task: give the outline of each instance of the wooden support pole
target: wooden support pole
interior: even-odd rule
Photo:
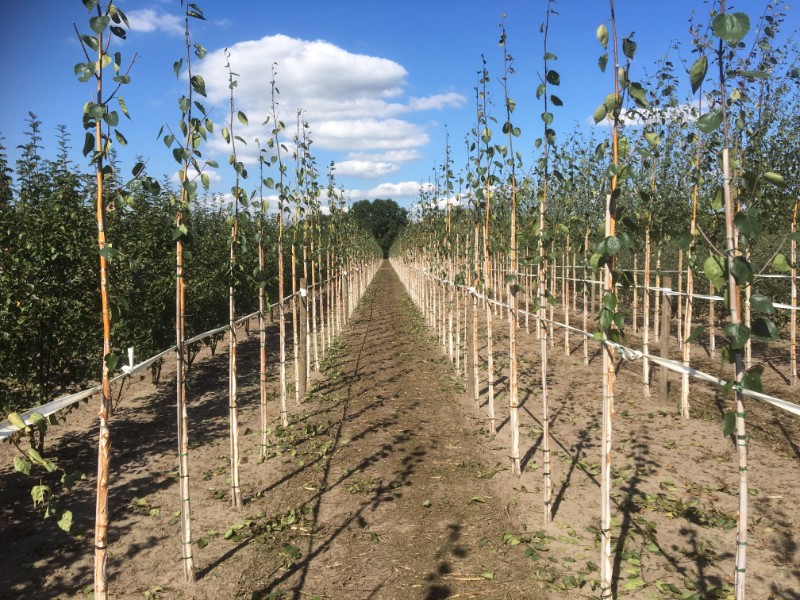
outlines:
[[[479,396],[478,379],[477,375],[478,367],[476,359],[477,353],[477,343],[476,334],[477,330],[476,307],[476,300],[474,295],[471,291],[466,299],[467,307],[467,358],[467,383],[468,395],[479,409]]]
[[[298,308],[299,312],[298,317],[299,333],[298,337],[299,341],[298,354],[299,390],[299,395],[301,400],[307,395],[308,379],[308,355],[307,332],[307,281],[305,277],[299,278],[298,292],[299,296],[298,301]]]
[[[660,341],[660,356],[665,359],[669,359],[670,332],[671,314],[671,303],[667,292],[662,292],[663,296],[661,304]],[[659,396],[662,402],[667,402],[669,389],[668,378],[668,369],[663,366],[660,367]],[[664,276],[662,280],[663,284],[663,288],[670,289],[672,284],[671,276]]]

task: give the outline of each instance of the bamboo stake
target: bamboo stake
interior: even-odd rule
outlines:
[[[278,191],[279,199],[278,232],[278,292],[279,296],[278,303],[279,339],[280,416],[282,428],[288,427],[286,363],[285,303],[284,298],[285,289],[284,278],[283,242],[284,224],[284,213],[286,194],[283,175],[284,169],[281,160],[281,156],[279,135],[284,127],[277,117],[275,97],[277,91],[275,66],[273,63],[272,70],[271,90],[273,130],[273,147],[277,156],[279,167],[279,187]]]
[[[794,204],[791,231],[793,235],[791,241],[791,305],[792,307],[790,319],[790,346],[791,386],[797,385],[798,376],[797,375],[797,271],[796,267],[797,255],[797,243],[795,237],[797,230],[798,200],[795,199]]]
[[[510,186],[511,203],[510,212],[510,258],[509,263],[510,275],[507,286],[509,333],[509,423],[511,431],[511,474],[521,475],[519,431],[518,416],[518,370],[516,337],[517,329],[517,293],[516,289],[518,284],[517,263],[517,188],[515,164],[513,159],[511,163]],[[503,47],[504,65],[503,85],[506,102],[506,122],[511,123],[511,109],[508,91],[508,76],[512,71],[512,60],[507,51],[505,27],[502,27],[501,43]],[[510,129],[508,134],[509,154],[514,157],[512,133]],[[491,428],[494,432],[494,422]]]
[[[600,558],[601,588],[601,598],[610,598],[612,594],[612,581],[613,573],[611,557],[611,455],[616,373],[611,347],[603,346],[603,392],[602,415],[601,460],[601,554]],[[615,194],[618,184],[618,176],[614,175],[611,181],[611,189],[606,198],[605,231],[606,237],[615,235],[616,221]],[[618,52],[614,0],[609,0],[611,18],[614,65],[614,87],[615,107],[620,101]],[[614,295],[613,276],[614,260],[611,256],[604,265],[604,289],[606,295]],[[619,162],[618,130],[619,126],[619,115],[615,108],[612,132],[613,165],[618,166]],[[604,338],[608,338],[608,331],[604,331]]]
[[[258,316],[259,324],[259,395],[260,401],[259,405],[260,427],[259,460],[266,460],[267,454],[267,434],[268,424],[267,401],[267,346],[265,313],[267,309],[265,264],[264,241],[265,234],[264,223],[267,211],[267,202],[263,195],[263,158],[259,151],[260,182],[259,186],[260,192],[260,207],[258,235],[258,258],[259,280],[258,298],[259,302],[259,312]]]
[[[176,269],[175,286],[176,300],[175,304],[176,314],[175,324],[176,334],[176,412],[178,451],[178,468],[181,527],[181,554],[183,562],[184,578],[190,583],[195,583],[195,578],[191,531],[191,504],[190,499],[188,447],[188,418],[186,400],[186,382],[187,372],[185,334],[186,292],[183,240],[182,236],[176,240]],[[186,113],[184,121],[187,125],[183,149],[192,147],[192,137],[197,135],[192,124],[193,86],[189,85],[189,108]],[[187,73],[191,81],[192,75],[191,44],[188,7],[184,17],[184,35],[186,54]],[[185,185],[182,185],[179,208],[176,214],[176,228],[181,231],[184,226],[185,216],[184,210],[189,204],[190,198]],[[188,181],[189,161],[183,161],[182,184]]]
[[[677,309],[678,307],[677,316],[677,327],[679,348],[682,349],[683,345],[683,339],[680,333],[683,329],[682,325],[683,321],[682,303],[680,300],[683,290],[683,259],[684,253],[682,249],[679,250],[677,277],[677,288],[678,296]]]
[[[737,517],[737,548],[735,562],[735,600],[744,600],[745,596],[748,509],[747,439],[745,425],[744,398],[737,384],[734,389],[736,408],[736,441],[739,476],[739,511]],[[734,205],[729,150],[728,145],[729,135],[726,104],[722,102],[720,108],[722,113],[723,137],[722,159],[726,238],[726,256],[728,263],[728,292],[731,324],[735,327],[741,323],[741,301],[739,284],[734,275],[733,262],[740,254],[738,247],[738,232],[734,222]],[[732,348],[735,383],[741,384],[745,369],[741,349]],[[725,96],[725,68],[723,58],[723,42],[720,38],[718,54],[720,92]],[[725,0],[721,0],[720,14],[725,14]]]
[[[651,217],[648,213],[648,217],[645,234],[645,256],[644,275],[643,298],[643,311],[644,315],[643,332],[643,352],[644,356],[642,360],[643,368],[643,390],[646,397],[650,397],[650,365],[647,356],[649,352],[650,326],[650,278],[651,256]]]
[[[303,343],[300,345],[298,359],[298,371],[300,375],[298,390],[301,399],[305,398],[307,392],[308,380],[308,364],[309,360],[307,340],[307,281],[305,277],[299,279],[299,292],[298,305],[299,313],[298,318],[299,330],[299,338]]]
[[[239,194],[242,190],[239,186],[239,170],[236,169],[233,204],[234,212],[231,227],[229,266],[229,328],[228,332],[229,350],[229,427],[231,482],[231,502],[234,507],[242,506],[241,490],[239,483],[239,463],[237,385],[237,336],[236,325],[235,292],[237,261],[237,252],[239,228]],[[235,87],[233,74],[230,64],[230,54],[226,51],[226,65],[229,75],[230,101],[230,121],[228,126],[230,131],[230,140],[232,151],[231,157],[233,166],[237,165],[237,161],[233,120],[235,111],[233,91]]]
[[[716,355],[716,340],[715,317],[715,307],[714,300],[709,300],[709,314],[708,318],[709,324],[709,346],[711,359],[714,359]],[[713,297],[715,293],[715,287],[713,283],[709,283],[709,295]]]
[[[661,294],[657,291],[654,295],[654,313],[653,340],[657,343],[660,339],[660,310]],[[662,288],[661,275],[661,248],[659,244],[656,250],[656,263],[655,286],[657,288]]]
[[[98,460],[95,529],[94,588],[95,598],[104,600],[108,598],[106,569],[108,536],[108,492],[111,448],[110,439],[110,426],[111,396],[108,360],[112,352],[109,289],[109,267],[106,257],[108,245],[106,234],[106,210],[104,190],[103,165],[103,144],[102,123],[101,119],[96,119],[94,128],[96,161],[95,177],[96,183],[96,219],[98,235],[100,288],[102,313],[103,341],[103,360],[101,380],[101,403],[98,415],[99,423]],[[97,86],[96,91],[96,104],[101,105],[103,101],[103,71],[99,68],[96,73]],[[98,65],[102,61],[105,48],[104,37],[102,33],[97,35],[98,47]],[[98,3],[97,10],[98,17],[102,16],[101,8]]]
[[[638,259],[638,255],[634,252],[633,261],[633,283],[632,314],[632,325],[634,334],[638,333]]]
[[[693,273],[690,262],[694,252],[694,244],[697,233],[697,227],[696,223],[699,188],[697,181],[693,184],[692,207],[692,216],[690,226],[691,239],[688,254],[690,261],[686,271],[686,295],[685,318],[683,340],[688,340],[691,335],[693,311],[693,300],[694,288]],[[690,388],[688,373],[683,373],[681,391],[681,417],[689,419],[689,392]],[[684,367],[689,367],[691,352],[691,342],[684,341],[682,360]],[[699,172],[702,148],[701,134],[697,133],[697,149],[695,163],[695,170]]]

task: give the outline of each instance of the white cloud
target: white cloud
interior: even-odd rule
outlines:
[[[390,162],[363,160],[347,160],[336,163],[336,174],[347,176],[352,176],[360,178],[371,179],[382,177],[396,172],[400,169],[399,165]]]
[[[466,102],[466,98],[459,94],[451,92],[447,94],[443,94],[420,98],[411,98],[409,104],[409,110],[439,110],[446,107],[460,107]]]
[[[431,191],[432,187],[430,184],[424,184],[414,181],[406,181],[408,182],[388,183],[383,183],[366,190],[354,189],[349,191],[350,200],[357,201],[363,199],[388,198],[394,199],[403,198],[415,198],[419,196],[421,190]]]
[[[381,120],[368,118],[359,119],[322,121],[314,127],[314,137],[315,143],[319,148],[346,150],[363,150],[376,149],[385,150],[420,147],[428,143],[429,137],[422,127],[404,120],[394,119]]]
[[[374,153],[351,152],[346,157],[347,160],[357,160],[384,161],[396,163],[401,163],[419,160],[423,157],[422,153],[414,149],[404,149],[400,150],[392,150],[381,153],[373,154]]]
[[[385,176],[399,171],[403,163],[418,160],[423,156],[417,149],[401,149],[399,150],[391,150],[380,153],[354,152],[348,153],[344,160],[335,164],[337,174],[367,179],[372,179]]]
[[[239,149],[243,160],[252,169],[257,154],[251,141],[254,137],[266,138],[270,133],[260,125],[271,111],[270,84],[274,63],[276,84],[281,93],[276,97],[278,117],[286,126],[284,139],[289,140],[293,137],[298,107],[304,111],[303,119],[311,125],[314,148],[339,152],[358,151],[360,155],[349,155],[337,163],[337,173],[363,177],[380,177],[396,172],[402,163],[420,158],[418,148],[430,142],[426,127],[398,117],[418,112],[460,106],[467,100],[454,92],[418,98],[403,99],[408,72],[401,64],[385,58],[352,53],[322,40],[309,41],[278,34],[255,40],[238,42],[229,47],[231,69],[238,74],[235,95],[236,106],[248,115],[251,125],[246,127],[237,125],[238,134],[248,141],[248,147]],[[194,70],[205,78],[209,102],[221,107],[230,100],[225,50],[215,50]],[[223,142],[214,141],[209,143],[222,157],[230,153]],[[364,151],[383,151],[383,155],[363,156]]]
[[[129,10],[125,13],[129,22],[131,31],[144,33],[161,32],[173,35],[184,35],[184,20],[178,15],[158,11],[148,8],[144,9]]]

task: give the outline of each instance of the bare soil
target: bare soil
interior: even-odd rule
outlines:
[[[161,387],[142,378],[125,389],[113,418],[109,584],[114,598],[192,598],[393,599],[597,597],[599,494],[600,361],[594,346],[587,366],[575,338],[570,356],[557,346],[549,355],[555,520],[545,525],[542,518],[539,341],[520,330],[523,476],[510,475],[505,381],[507,320],[495,316],[498,431],[489,432],[485,404],[478,409],[466,400],[462,382],[440,344],[429,333],[389,263],[384,262],[341,338],[328,351],[308,397],[298,404],[290,397],[291,423],[285,430],[272,420],[268,460],[258,461],[258,336],[240,337],[241,475],[245,507],[230,507],[227,414],[227,354],[202,352],[190,372],[190,469],[197,583],[184,583],[180,556],[173,372],[165,365]],[[614,435],[615,594],[633,598],[730,598],[738,474],[733,444],[722,436],[719,415],[726,401],[700,385],[693,388],[693,420],[681,421],[672,398],[665,404],[642,395],[641,366],[631,362],[620,371]],[[72,536],[31,509],[30,479],[12,471],[12,447],[0,445],[0,532],[6,542],[0,549],[0,598],[83,598],[91,588],[94,503],[95,406],[91,403],[70,414],[48,439],[48,452],[69,469],[82,469],[88,475],[61,503],[75,512]],[[755,406],[747,408],[754,418],[750,448],[751,537],[748,547],[748,598],[800,599],[800,556],[797,512],[800,507],[800,435],[791,417]],[[277,417],[276,364],[270,364],[270,415]]]

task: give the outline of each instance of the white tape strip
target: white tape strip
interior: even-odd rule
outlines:
[[[604,339],[601,343],[615,348],[625,360],[629,361],[645,358],[675,372],[685,373],[696,378],[722,387],[727,382],[723,380],[678,362],[651,355]],[[748,390],[742,390],[743,395],[765,402],[794,414],[800,417],[800,405],[761,393]],[[517,309],[518,313],[528,315],[543,322],[550,323],[569,330],[590,339],[595,335],[593,334],[563,323],[544,318],[532,312]],[[475,294],[479,298],[484,299],[488,302],[510,309],[508,305],[486,297],[481,294]],[[468,288],[473,294],[475,288]],[[669,288],[661,288],[663,292]]]

